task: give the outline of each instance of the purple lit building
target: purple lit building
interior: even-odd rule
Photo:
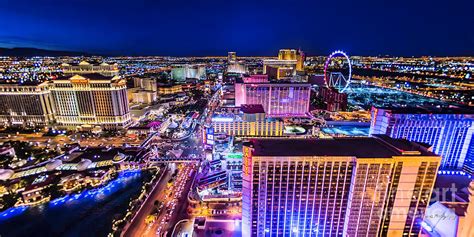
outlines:
[[[309,109],[311,86],[310,84],[296,83],[246,83],[243,81],[237,81],[235,84],[235,105],[240,106],[243,104],[261,104],[263,107],[267,116],[274,117],[282,117],[305,116]]]
[[[269,82],[268,77],[268,75],[250,75],[248,76],[243,76],[243,78],[242,78],[244,83],[265,83]]]
[[[426,143],[432,146],[433,152],[442,156],[441,170],[452,171],[458,171],[463,170],[469,174],[474,176],[474,114],[474,110],[470,109],[454,108],[429,108],[409,107],[405,108],[391,107],[373,107],[371,112],[372,118],[370,130],[370,134],[385,134],[394,138],[404,138],[411,141]]]

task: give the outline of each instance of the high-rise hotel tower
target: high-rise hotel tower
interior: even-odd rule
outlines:
[[[131,119],[129,109],[125,80],[117,76],[106,76],[96,73],[62,77],[52,81],[50,90],[51,90],[56,110],[56,120],[59,125],[70,127],[74,127],[84,125],[98,125],[108,129],[113,129],[127,127],[130,123]]]
[[[243,149],[244,156],[243,169],[243,215],[242,220],[243,236],[388,236],[419,236],[421,222],[428,204],[441,158],[419,144],[403,140],[397,140],[382,135],[370,138],[302,139],[252,139],[245,143]]]
[[[370,130],[370,134],[385,134],[394,138],[404,138],[411,141],[422,142],[432,146],[433,152],[443,157],[440,169],[445,170],[464,170],[474,176],[474,110],[455,108],[380,108],[373,107],[372,110],[372,118]]]
[[[270,117],[282,117],[303,116],[307,116],[309,109],[311,88],[311,84],[301,83],[275,83],[265,82],[251,83],[247,81],[239,79],[235,84],[235,105],[240,106],[243,104],[261,104],[263,107],[266,114]]]
[[[30,82],[32,83],[0,83],[0,123],[6,127],[10,126],[31,127],[41,127],[46,126],[54,122],[54,108],[51,102],[52,101],[51,94],[49,90],[47,82],[39,83]]]

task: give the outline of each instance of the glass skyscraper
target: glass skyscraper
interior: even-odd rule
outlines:
[[[378,108],[374,107],[372,110],[372,118],[370,130],[370,134],[385,134],[393,138],[404,138],[408,140],[425,143],[432,146],[433,152],[443,157],[440,170],[460,170],[469,168],[472,175],[472,164],[474,149],[472,141],[474,130],[474,111],[465,109],[411,108]]]

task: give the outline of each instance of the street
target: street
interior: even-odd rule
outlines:
[[[188,160],[186,159],[192,157],[204,158],[203,147],[201,143],[202,139],[201,125],[197,125],[193,130],[190,136],[181,141],[170,141],[166,143],[156,143],[157,147],[162,151],[174,149],[179,149],[183,151],[181,156],[185,162],[179,163],[168,163],[167,169],[157,185],[126,231],[122,236],[172,236],[173,229],[177,223],[186,223],[187,231],[193,230],[191,221],[185,221],[189,216],[187,212],[188,205],[188,201],[187,197],[197,173],[200,162],[192,159]],[[177,233],[182,231],[181,225],[177,225]],[[217,101],[214,95],[213,101]],[[204,117],[206,119],[207,113]]]
[[[122,236],[131,236],[129,237],[138,236],[144,236],[148,230],[148,226],[145,222],[146,218],[150,212],[154,207],[154,201],[160,198],[163,194],[162,190],[166,187],[168,181],[171,176],[171,172],[167,169],[165,169],[162,178],[157,182],[159,182],[155,188],[151,193],[149,197],[132,222],[127,230]]]
[[[186,211],[188,204],[187,199],[187,195],[191,187],[192,182],[197,174],[197,162],[169,163],[166,172],[153,191],[151,195],[129,227],[124,236],[170,236],[175,223],[188,216]],[[183,149],[183,158],[193,154],[202,157],[202,151],[199,146],[200,132],[194,133],[191,137],[182,142],[176,143],[180,149]],[[163,206],[158,209],[155,205],[155,200]]]

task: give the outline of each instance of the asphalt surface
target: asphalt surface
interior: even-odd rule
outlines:
[[[145,221],[146,218],[154,207],[154,201],[158,199],[163,195],[163,191],[166,187],[168,181],[171,176],[171,172],[167,169],[163,170],[165,172],[157,185],[150,195],[151,195],[140,210],[134,220],[130,225],[126,232],[123,236],[129,237],[140,236],[145,236],[149,230],[148,226]]]
[[[172,186],[168,186],[168,180],[170,180],[172,175],[171,171],[167,170],[157,187],[153,191],[150,197],[144,205],[128,229],[124,236],[166,236],[170,236],[174,226],[179,220],[187,218],[187,205],[188,207],[187,195],[191,187],[192,181],[195,177],[197,172],[196,166],[197,168],[196,162],[192,163],[181,163],[181,169],[179,169],[177,177]],[[178,142],[180,149],[183,149],[182,157],[186,157],[192,154],[201,155],[202,151],[200,147],[200,134],[198,129],[193,133],[198,135],[194,136],[194,135],[182,142]],[[154,204],[155,200],[160,200],[164,205],[163,212],[162,210],[154,223],[147,224],[145,220],[154,208]],[[180,195],[176,196],[179,186],[182,186]],[[167,217],[167,211],[171,209],[174,211]],[[168,190],[172,190],[173,196],[170,198]],[[191,177],[188,176],[193,165]],[[176,164],[177,168],[180,164]],[[173,201],[174,205],[170,203]]]
[[[165,174],[158,185],[153,191],[150,198],[148,199],[127,231],[124,236],[171,236],[175,224],[184,219],[189,217],[187,212],[188,202],[187,197],[197,173],[199,163],[194,162],[190,163],[182,163],[174,181],[168,185],[168,181],[171,177],[173,172],[169,171]],[[204,153],[202,145],[202,135],[201,126],[197,125],[191,136],[182,141],[171,142],[171,144],[180,144],[176,147],[183,150],[182,157],[187,157],[192,154],[204,158]],[[154,203],[156,199],[163,203],[163,209],[159,214],[154,222],[149,224],[145,222],[146,217],[151,213],[154,208]],[[215,104],[217,99],[213,98]]]

